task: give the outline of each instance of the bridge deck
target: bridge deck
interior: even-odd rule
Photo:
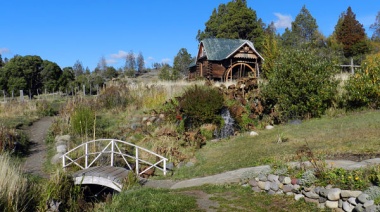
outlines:
[[[90,167],[90,168],[78,171],[72,174],[74,181],[75,184],[96,184],[105,186],[115,189],[113,190],[121,191],[123,180],[127,177],[130,170],[121,167],[105,166],[98,166],[96,167]]]

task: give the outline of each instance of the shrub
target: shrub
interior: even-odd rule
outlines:
[[[117,107],[125,107],[132,102],[133,102],[133,99],[128,89],[120,87],[119,87],[112,86],[107,88],[99,95],[98,100],[100,104],[104,107],[108,109],[116,108]]]
[[[276,108],[280,114],[280,119],[283,121],[294,118],[309,118],[321,116],[327,108],[331,107],[337,88],[337,81],[332,78],[336,72],[336,68],[330,59],[319,56],[317,51],[309,49],[296,50],[294,49],[286,49],[281,52],[279,60],[276,64],[268,77],[268,83],[264,85],[262,92],[265,102],[266,109],[271,109]]]
[[[344,96],[346,100],[347,108],[357,108],[365,106],[372,108],[380,108],[380,53],[376,54],[367,56],[367,57],[362,63],[362,68],[356,72],[356,74],[349,79],[345,86],[346,92]]]
[[[198,86],[196,85],[186,90],[179,105],[184,114],[183,116],[185,120],[185,127],[189,128],[194,127],[198,127],[206,123],[220,124],[221,122],[220,112],[223,107],[224,102],[223,95],[215,88],[203,86]]]

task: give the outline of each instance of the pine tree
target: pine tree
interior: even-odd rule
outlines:
[[[262,46],[261,46],[264,39],[264,24],[261,19],[258,19],[255,11],[247,6],[247,2],[244,0],[234,0],[226,4],[220,4],[217,10],[214,9],[210,18],[205,24],[205,30],[203,31],[199,30],[196,37],[198,41],[200,41],[206,38],[220,38],[241,39],[245,39],[254,42],[256,48],[260,51]]]

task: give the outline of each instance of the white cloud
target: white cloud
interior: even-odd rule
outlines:
[[[7,48],[0,48],[0,54],[7,53],[9,53],[11,51]]]
[[[128,53],[124,51],[120,50],[119,50],[117,54],[111,54],[111,56],[110,57],[114,59],[121,59],[126,58],[126,57]]]
[[[106,61],[107,65],[110,64],[114,64],[118,63],[118,61],[114,59],[107,59]]]
[[[162,63],[167,64],[172,60],[168,58],[165,58],[161,60]]]
[[[147,60],[150,61],[154,61],[155,59],[153,57],[149,56]]]
[[[292,17],[289,15],[285,15],[278,13],[274,13],[274,15],[279,19],[275,21],[274,24],[276,28],[276,29],[287,28],[291,28]]]

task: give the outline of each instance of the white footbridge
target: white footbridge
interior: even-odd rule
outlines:
[[[69,167],[81,169],[72,174],[75,184],[95,184],[108,187],[120,192],[122,189],[124,180],[128,177],[129,172],[134,172],[137,176],[141,176],[154,170],[161,170],[164,176],[167,172],[167,163],[168,159],[149,150],[138,146],[132,143],[120,140],[112,139],[99,139],[83,143],[67,152],[62,157],[62,163],[64,170]]]

